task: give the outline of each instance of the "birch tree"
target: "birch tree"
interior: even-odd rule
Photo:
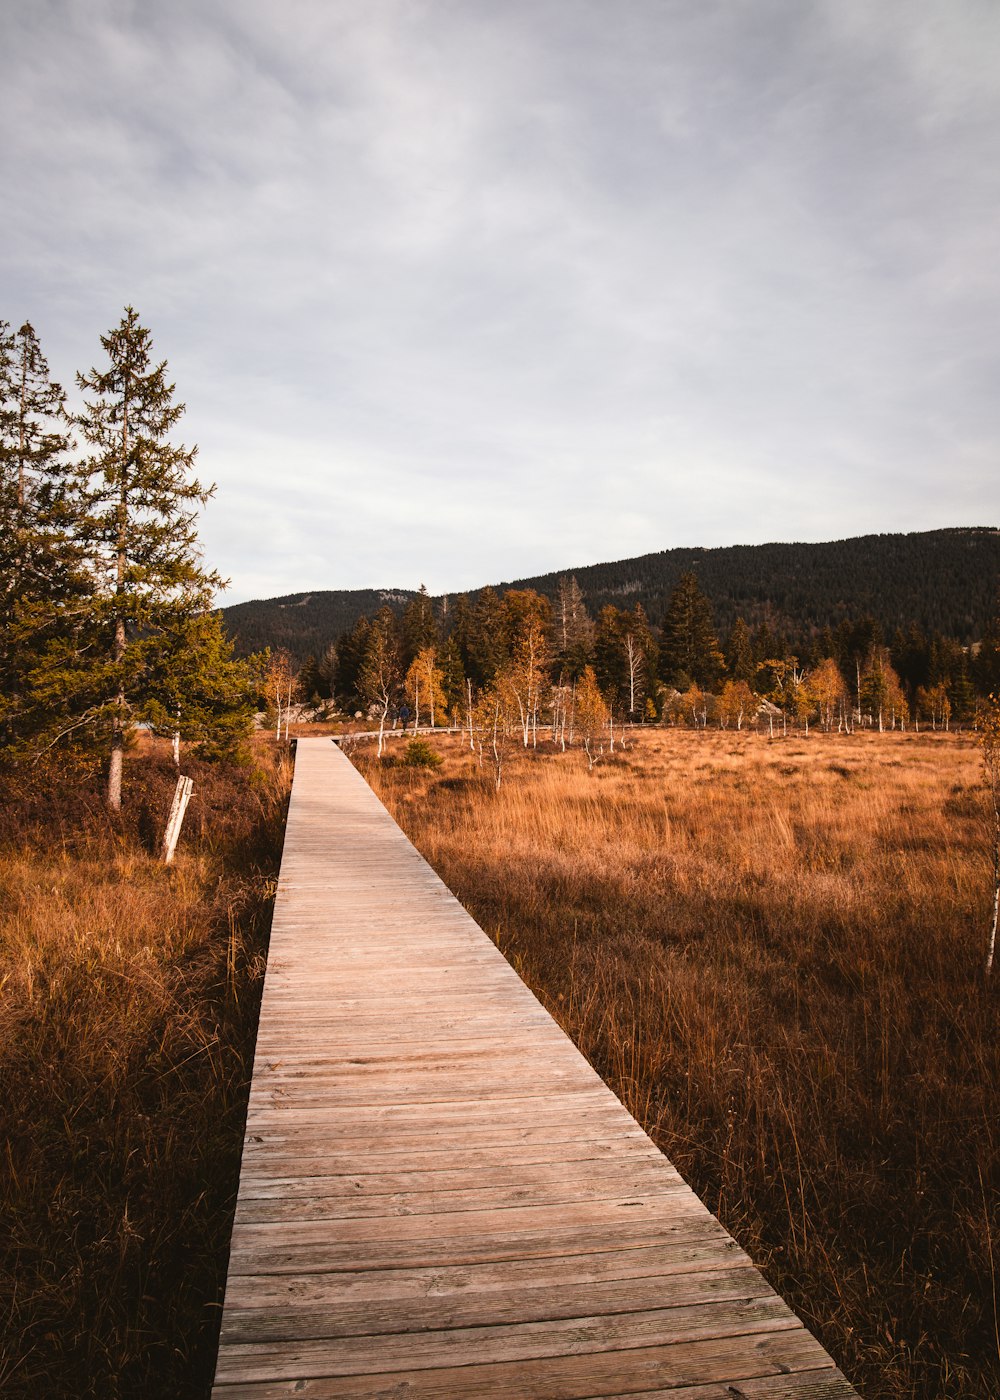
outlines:
[[[267,658],[264,688],[268,711],[273,715],[275,724],[275,739],[280,742],[283,727],[287,740],[290,713],[295,693],[295,672],[289,652],[282,648],[270,654]]]
[[[429,726],[433,729],[438,718],[447,721],[447,701],[443,686],[444,675],[437,663],[437,652],[435,647],[429,646],[421,649],[413,659],[406,673],[405,688],[408,702],[412,702],[414,714],[414,730],[420,727],[420,716],[423,711],[428,717]]]
[[[576,681],[568,682],[564,672],[560,677],[559,682],[550,688],[550,713],[552,741],[559,744],[564,753],[568,742],[572,745],[575,702]]]
[[[832,657],[827,657],[809,675],[807,683],[812,697],[818,710],[822,728],[829,733],[832,729],[835,714],[838,718],[838,725],[843,726],[848,698],[847,687],[837,663]]]
[[[724,684],[719,700],[718,707],[720,727],[726,728],[732,725],[740,732],[744,723],[755,713],[758,702],[749,685],[743,680],[731,680]]]
[[[942,729],[948,731],[952,709],[946,685],[942,682],[932,686],[918,688],[916,696],[917,713],[930,720],[932,730]]]
[[[575,704],[575,724],[582,741],[588,761],[588,769],[592,770],[597,761],[596,745],[602,732],[608,723],[609,713],[607,704],[599,688],[593,668],[587,666],[576,685]]]
[[[378,712],[379,730],[377,756],[381,758],[384,747],[384,735],[386,719],[398,696],[402,678],[401,655],[395,619],[390,609],[384,608],[376,615],[369,632],[365,656],[359,674],[359,689],[364,703]]]
[[[500,673],[482,692],[476,704],[476,722],[480,759],[480,765],[487,757],[492,767],[495,790],[500,791],[505,765],[517,723],[517,701],[504,674]]]
[[[548,658],[544,626],[539,617],[530,614],[524,621],[515,642],[511,661],[504,669],[506,682],[517,703],[522,732],[523,746],[537,745],[538,718],[548,680]]]

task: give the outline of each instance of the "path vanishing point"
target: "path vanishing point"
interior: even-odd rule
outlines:
[[[691,1400],[841,1400],[855,1393],[827,1354],[678,1175],[396,825],[357,771],[329,739],[299,740],[263,996],[213,1397],[217,1400],[348,1397],[506,1397],[517,1400],[626,1396]]]

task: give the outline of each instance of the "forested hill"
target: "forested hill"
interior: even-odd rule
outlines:
[[[332,590],[301,593],[265,600],[253,600],[222,609],[227,631],[235,640],[238,652],[243,655],[265,648],[286,648],[299,666],[310,653],[317,656],[343,632],[349,630],[362,615],[372,616],[386,603],[399,612],[416,593],[403,589],[379,590]]]
[[[798,543],[673,549],[625,560],[573,568],[496,585],[497,589],[530,588],[554,597],[560,577],[575,576],[593,616],[606,604],[629,608],[640,602],[654,624],[659,624],[670,593],[683,570],[695,569],[701,588],[713,604],[717,629],[725,636],[739,615],[751,626],[763,621],[793,637],[807,636],[819,628],[870,614],[880,623],[886,636],[914,622],[927,633],[940,632],[965,644],[979,639],[996,613],[1000,563],[1000,530],[988,526],[905,534],[882,534],[817,544]],[[318,653],[363,614],[372,615],[386,603],[400,610],[415,593],[404,589],[320,591],[240,604],[224,609],[227,626],[242,652],[268,647],[287,647],[297,661]]]

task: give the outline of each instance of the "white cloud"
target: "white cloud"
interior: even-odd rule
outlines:
[[[867,5],[858,0],[763,0],[751,6],[642,0],[617,9],[589,0],[522,3],[302,0],[279,11],[264,0],[143,5],[116,0],[45,0],[7,12],[0,82],[6,208],[2,316],[32,316],[54,369],[64,378],[99,359],[98,338],[129,300],[138,307],[189,406],[183,435],[202,444],[201,471],[220,485],[203,531],[211,561],[233,577],[232,596],[384,583],[445,589],[658,548],[992,521],[997,513],[999,283],[994,247],[1000,200],[994,136],[1000,122],[999,11],[973,0]]]

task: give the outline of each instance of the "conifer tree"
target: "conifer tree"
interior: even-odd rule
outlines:
[[[318,709],[322,702],[324,683],[320,670],[320,665],[315,652],[310,652],[301,666],[298,676],[298,685],[299,691],[305,702]]]
[[[492,587],[484,587],[477,596],[469,629],[469,673],[476,685],[486,685],[494,679],[503,666],[509,655],[509,641],[507,631],[507,617],[500,599]]]
[[[624,615],[613,605],[608,604],[601,608],[595,628],[593,650],[594,655],[593,668],[597,682],[603,694],[617,702],[626,685],[626,661],[622,642]]]
[[[428,647],[436,647],[439,642],[439,633],[433,605],[425,585],[421,584],[418,594],[406,605],[402,615],[401,626],[407,665],[422,650]]]
[[[675,686],[692,680],[701,685],[710,685],[719,677],[723,663],[714,629],[711,604],[700,590],[695,573],[687,570],[681,576],[670,597],[663,625],[662,656],[664,674]]]
[[[92,586],[85,553],[74,531],[79,504],[78,478],[69,454],[71,448],[62,387],[52,381],[34,329],[28,321],[14,334],[6,323],[0,323],[0,613],[4,621],[0,637],[0,747],[15,752],[38,738],[56,715],[64,715],[68,673],[72,668],[74,642]],[[52,684],[58,672],[63,684]]]
[[[339,703],[349,710],[353,710],[363,703],[362,687],[359,678],[366,652],[372,622],[363,614],[350,630],[341,634],[336,643],[336,663],[334,671],[335,696]]]
[[[582,592],[575,577],[559,579],[555,618],[555,641],[556,657],[560,671],[572,679],[578,678],[592,658],[594,626],[586,608]]]
[[[174,444],[169,437],[184,412],[166,375],[166,362],[153,361],[151,336],[132,307],[126,307],[120,324],[100,339],[110,364],[76,377],[87,401],[75,423],[92,450],[86,530],[99,570],[99,595],[96,615],[103,654],[95,675],[98,715],[110,732],[107,801],[112,810],[120,809],[123,754],[126,734],[145,697],[145,680],[165,632],[208,610],[213,592],[222,579],[202,567],[195,526],[197,507],[205,505],[214,488],[205,487],[191,475],[197,449]]]
[[[459,709],[466,703],[467,680],[459,644],[454,636],[450,636],[440,651],[438,659],[443,675],[443,687],[449,712]]]
[[[221,613],[208,611],[184,617],[162,633],[157,647],[149,653],[145,685],[146,697],[142,707],[143,718],[155,732],[172,734],[175,742],[174,759],[179,763],[179,740],[193,742],[200,758],[240,758],[253,726],[254,697],[264,684],[265,657],[259,653],[243,660],[234,657],[234,643],[225,633]]]
[[[726,664],[733,681],[743,682],[751,687],[755,678],[756,670],[751,633],[745,621],[741,615],[736,620],[732,629],[726,651]]]

